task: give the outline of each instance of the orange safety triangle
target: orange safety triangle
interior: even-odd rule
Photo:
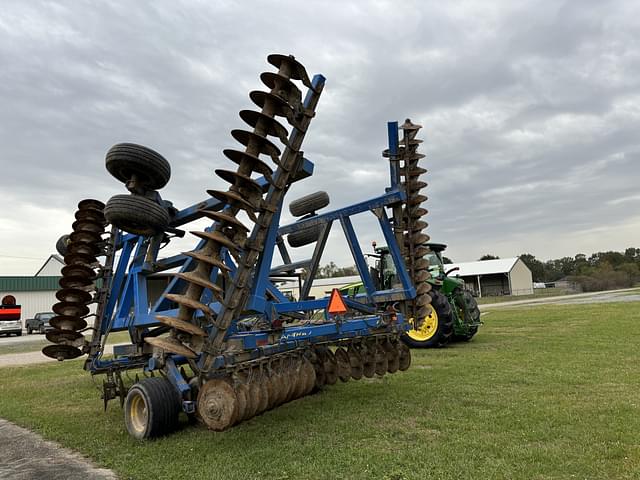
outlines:
[[[340,291],[336,288],[334,288],[331,293],[330,300],[329,298],[328,306],[327,310],[329,314],[342,314],[347,312],[347,307],[342,296],[341,297]]]

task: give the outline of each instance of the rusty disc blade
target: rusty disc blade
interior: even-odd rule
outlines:
[[[263,412],[268,408],[269,402],[269,398],[268,381],[265,374],[261,373],[258,380],[259,388],[259,403],[257,411],[257,415]]]
[[[213,315],[213,311],[206,305],[185,295],[175,294],[165,294],[164,297],[168,300],[195,310],[201,310],[204,314],[209,316]]]
[[[94,232],[90,231],[81,230],[72,232],[69,236],[70,244],[78,242],[79,243],[91,243],[95,244],[103,240],[99,233]]]
[[[407,345],[402,342],[398,342],[399,358],[399,370],[404,371],[408,369],[411,363],[411,353],[410,349]]]
[[[250,177],[240,174],[234,171],[221,169],[216,169],[215,172],[218,176],[230,184],[243,189],[249,190],[259,195],[263,195],[263,188],[254,180]]]
[[[238,113],[244,122],[245,121],[249,126],[253,127],[258,131],[270,136],[277,137],[283,144],[288,145],[288,132],[285,127],[273,118],[260,112],[252,110],[243,110]]]
[[[232,240],[225,235],[221,233],[213,231],[210,232],[206,231],[191,231],[192,234],[202,239],[209,240],[213,241],[226,248],[232,250],[239,251],[240,249]]]
[[[388,340],[383,343],[383,347],[386,353],[387,357],[387,362],[388,366],[387,368],[387,372],[392,374],[398,371],[399,367],[400,354],[396,346]]]
[[[76,220],[82,220],[91,221],[103,225],[103,226],[107,224],[102,210],[90,208],[89,209],[77,210],[74,215]]]
[[[90,256],[95,257],[100,253],[100,249],[95,243],[73,242],[67,246],[67,252],[71,254],[81,254]]]
[[[50,319],[49,324],[54,328],[60,330],[75,331],[85,329],[88,323],[83,319],[75,316],[60,315]]]
[[[324,354],[324,368],[326,379],[326,384],[332,385],[336,383],[338,378],[338,371],[337,362],[335,356],[331,350],[327,348]]]
[[[78,339],[85,338],[82,334],[75,331],[69,330],[62,330],[54,329],[46,332],[45,336],[48,341],[58,344],[71,345]]]
[[[64,288],[56,292],[56,298],[62,302],[76,303],[85,304],[89,303],[92,299],[92,295],[88,292],[84,290],[76,288]]]
[[[387,372],[388,366],[387,356],[386,352],[382,346],[382,345],[378,344],[375,348],[375,359],[376,357],[375,373],[380,376],[384,376]]]
[[[363,375],[368,378],[374,377],[376,368],[376,358],[375,351],[371,347],[367,347],[361,351],[363,362]]]
[[[288,360],[286,360],[281,367],[282,391],[282,398],[281,403],[285,403],[291,400],[292,394],[292,390],[294,386],[292,382],[291,375],[291,368],[289,364],[287,364]]]
[[[78,220],[72,223],[72,228],[74,232],[85,232],[94,233],[100,235],[104,232],[104,228],[102,224],[86,219]]]
[[[192,359],[197,357],[197,354],[192,350],[177,340],[171,337],[145,337],[145,342],[153,346],[161,349],[166,352],[177,354]]]
[[[303,364],[301,360],[299,360],[296,368],[292,376],[292,380],[294,384],[294,392],[292,395],[292,399],[296,399],[301,397],[304,395],[304,391],[306,387],[306,382],[307,382],[305,370],[303,368]]]
[[[83,317],[89,313],[89,308],[82,303],[68,302],[57,302],[52,308],[55,313],[59,315],[64,316]]]
[[[236,424],[242,421],[245,417],[247,409],[248,399],[248,392],[245,383],[235,383],[234,390],[236,395],[237,401],[237,409],[235,417],[235,422]]]
[[[247,383],[248,392],[246,412],[245,415],[245,419],[251,418],[257,414],[258,409],[260,402],[260,387],[259,382],[254,381],[256,380],[255,374],[249,383]]]
[[[223,149],[223,154],[232,161],[242,167],[246,167],[253,171],[264,175],[266,179],[271,179],[273,171],[270,167],[256,156],[243,151],[232,149]]]
[[[350,370],[351,377],[356,380],[360,380],[363,375],[363,362],[362,357],[359,351],[353,346],[348,346],[347,353],[349,358]]]
[[[95,264],[97,260],[94,256],[83,254],[68,254],[64,256],[64,261],[66,265],[83,265],[89,267]]]
[[[258,107],[262,109],[264,114],[283,117],[289,119],[293,113],[292,107],[288,103],[277,96],[267,92],[256,90],[250,92],[249,97]]]
[[[301,101],[302,93],[298,87],[287,77],[273,72],[263,72],[260,77],[263,83],[270,89],[272,93],[291,103],[293,102],[297,103]]]
[[[237,230],[242,230],[248,232],[249,230],[245,225],[236,218],[223,212],[216,211],[212,210],[199,210],[199,212],[211,219],[217,222],[223,223],[224,226],[234,228]]]
[[[281,152],[279,148],[265,137],[253,132],[239,129],[235,129],[230,132],[233,138],[246,147],[251,147],[257,150],[256,153],[268,155],[268,156],[277,158],[280,156]]]
[[[313,366],[309,360],[306,357],[303,361],[303,367],[306,371],[307,379],[307,383],[304,392],[304,396],[312,392],[315,386],[315,370]]]
[[[221,297],[223,296],[224,292],[222,288],[208,279],[203,277],[192,271],[192,272],[181,273],[181,272],[176,273],[173,275],[190,283],[193,283],[207,289],[211,290],[216,296]]]
[[[431,285],[427,283],[424,283],[417,285],[416,290],[417,295],[420,295],[428,293],[430,290],[431,292]]]
[[[98,200],[92,199],[83,199],[85,200],[81,200],[78,204],[78,208],[79,210],[90,209],[96,209],[101,211],[105,209],[105,204],[102,202]]]
[[[89,279],[85,277],[75,276],[63,276],[58,282],[60,286],[64,289],[85,289],[93,284],[93,280]]]
[[[62,268],[61,273],[63,277],[81,277],[93,280],[96,276],[94,270],[85,265],[67,265]]]
[[[200,417],[208,428],[215,431],[221,431],[231,426],[234,422],[237,412],[237,406],[238,400],[235,392],[231,385],[227,381],[220,379],[213,379],[208,381],[200,388],[197,399],[197,410]]]
[[[194,335],[202,337],[206,337],[206,332],[201,328],[196,325],[186,321],[173,317],[166,316],[160,315],[156,315],[156,319],[163,324],[184,332]]]
[[[350,379],[351,375],[351,369],[348,352],[342,347],[338,347],[335,352],[335,357],[337,364],[338,369],[337,370],[338,377],[342,382],[346,382]]]
[[[309,78],[305,68],[301,63],[296,60],[294,56],[290,55],[274,54],[270,54],[267,58],[267,62],[279,69],[288,71],[289,78],[296,80],[301,80],[309,89],[311,86]]]
[[[207,193],[221,202],[226,205],[231,205],[245,211],[251,220],[255,223],[257,222],[257,218],[255,212],[260,210],[261,206],[252,204],[236,192],[216,190],[207,190]]]
[[[188,256],[195,259],[199,262],[202,262],[212,266],[213,267],[223,270],[225,273],[230,271],[231,269],[227,266],[222,261],[215,257],[209,256],[196,251],[196,252],[190,251],[192,252],[182,252],[183,255]]]
[[[45,356],[56,359],[59,361],[76,358],[82,355],[82,351],[76,347],[71,346],[67,345],[48,345],[43,348],[42,352]]]

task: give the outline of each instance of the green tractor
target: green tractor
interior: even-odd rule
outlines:
[[[426,243],[430,250],[425,257],[428,261],[431,278],[426,281],[432,285],[430,293],[432,298],[430,315],[426,317],[420,322],[409,320],[414,327],[402,338],[408,346],[419,348],[443,347],[452,341],[468,341],[472,339],[481,324],[480,313],[476,300],[470,292],[464,288],[464,280],[448,276],[458,268],[447,270],[442,258],[442,252],[446,249],[446,245],[437,243]],[[378,247],[374,246],[375,254],[368,255],[377,259],[376,266],[370,269],[374,282],[383,289],[390,289],[398,282],[395,268],[387,246]],[[340,290],[344,295],[354,296],[365,292],[363,285],[359,282],[345,286]]]

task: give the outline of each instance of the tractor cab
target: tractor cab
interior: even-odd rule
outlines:
[[[371,276],[377,288],[384,289],[392,289],[398,282],[396,269],[387,246],[383,246],[377,247],[374,243],[374,254],[368,254],[368,257],[376,259],[374,267],[370,267]],[[429,269],[431,276],[430,283],[434,282],[440,284],[449,272],[446,272],[442,257],[442,253],[446,248],[446,244],[436,243],[427,243],[423,244],[431,250],[422,258],[427,260],[429,265]]]

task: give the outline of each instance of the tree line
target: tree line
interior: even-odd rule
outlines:
[[[592,291],[631,287],[640,281],[640,248],[629,247],[624,252],[608,251],[594,253],[589,256],[581,253],[577,254],[573,257],[565,257],[544,261],[538,259],[533,255],[527,252],[518,256],[528,267],[532,273],[533,281],[548,283],[557,281],[561,279],[565,279],[576,284],[584,291]],[[486,254],[479,260],[497,259],[498,257]]]

